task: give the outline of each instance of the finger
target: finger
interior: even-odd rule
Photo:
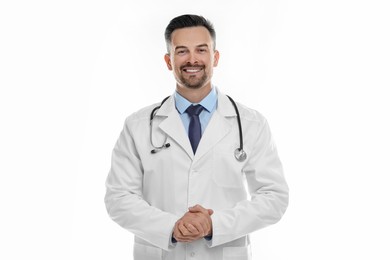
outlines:
[[[179,242],[189,242],[194,241],[202,237],[200,235],[188,236],[182,236],[181,234],[176,237],[174,238]]]
[[[179,242],[186,243],[192,242],[196,240],[200,239],[200,237],[179,237],[181,238],[177,238],[175,239]]]
[[[212,209],[208,209],[208,214],[211,216],[214,212]]]
[[[196,211],[200,211],[204,209],[201,205],[197,204],[191,207],[189,207],[189,209],[196,210]]]
[[[178,228],[180,232],[183,236],[187,236],[192,235],[190,231],[184,226],[184,223],[179,223]]]
[[[173,235],[176,240],[176,241],[181,242],[189,242],[193,240],[195,238],[191,237],[183,236],[180,230],[178,228],[176,229],[175,230]]]
[[[177,226],[175,226],[173,234],[173,237],[177,240],[175,241],[180,241],[182,236],[181,235],[181,234]]]
[[[192,207],[190,207],[189,210],[189,212],[194,213],[200,212],[198,208]]]
[[[204,237],[203,234],[192,235],[188,236],[183,236],[180,234],[177,239],[177,241],[182,242],[190,242],[200,239]]]
[[[205,234],[205,230],[204,227],[200,221],[195,221],[191,223],[197,230],[199,235],[201,236],[205,236],[202,234]]]
[[[201,223],[204,231],[203,234],[203,236],[206,236],[210,229],[210,226],[207,220],[208,219],[204,219]]]
[[[207,214],[208,214],[208,210],[207,210],[201,206],[197,204],[197,205],[194,206],[189,208],[189,211],[193,213],[200,212]]]
[[[208,215],[201,214],[203,215],[199,216],[199,220],[205,232],[204,233],[205,236],[211,233],[212,226],[212,222],[210,216]]]
[[[199,232],[192,224],[188,223],[190,224],[186,224],[185,226],[189,232],[193,234],[194,235],[199,235]]]
[[[193,224],[186,222],[184,222],[183,225],[187,230],[190,234],[186,234],[186,236],[199,236],[201,231],[196,228]]]
[[[210,218],[208,214],[204,214],[199,212],[198,213],[194,213],[193,216],[195,216],[194,223],[196,223],[201,226],[203,231],[207,231],[207,230],[209,227],[209,218]]]

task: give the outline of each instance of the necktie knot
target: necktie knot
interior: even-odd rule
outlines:
[[[199,116],[199,115],[204,108],[202,107],[204,106],[197,104],[199,105],[193,105],[189,106],[186,110],[186,113],[190,115],[191,116],[195,116],[193,115]]]

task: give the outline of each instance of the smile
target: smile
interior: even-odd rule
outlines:
[[[187,67],[182,69],[184,72],[192,74],[197,73],[203,70],[203,67]]]

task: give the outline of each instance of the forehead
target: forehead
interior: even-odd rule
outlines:
[[[191,27],[178,29],[174,30],[171,36],[171,42],[173,46],[185,46],[189,47],[193,46],[197,46],[201,44],[206,44],[210,46],[212,42],[212,40],[211,36],[209,32],[205,27],[201,26],[196,26],[198,27]]]

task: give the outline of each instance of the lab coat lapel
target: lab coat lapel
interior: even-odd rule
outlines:
[[[234,108],[227,96],[223,94],[218,91],[218,102],[216,111],[213,114],[208,125],[203,134],[196,152],[194,160],[196,160],[202,157],[220,141],[231,131],[233,125],[232,121],[236,116]]]
[[[189,139],[187,135],[181,119],[177,110],[176,109],[173,95],[163,105],[156,114],[156,118],[164,117],[158,127],[167,134],[171,138],[187,153],[190,158],[193,158],[193,153]]]

